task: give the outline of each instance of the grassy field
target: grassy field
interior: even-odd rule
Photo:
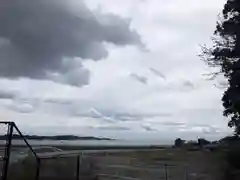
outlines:
[[[136,179],[149,180],[207,180],[217,180],[221,175],[221,152],[200,151],[202,150],[195,151],[191,151],[184,149],[168,148],[164,148],[158,149],[141,150],[121,151],[106,152],[84,153],[80,160],[80,166],[79,170],[80,174],[80,179],[89,179],[93,177],[97,177],[101,180],[118,179],[125,179],[132,180]],[[73,156],[53,159],[42,159],[41,162],[39,179],[76,179],[77,175],[77,155]],[[30,157],[28,160],[10,165],[9,172],[9,179],[35,179],[37,161]],[[65,147],[68,150],[72,149],[77,150],[77,148]],[[82,150],[82,147],[78,148]]]
[[[131,167],[139,167],[135,172],[134,168],[131,172],[131,168],[128,169],[129,172],[128,176],[140,178],[145,179],[164,179],[181,180],[190,179],[195,180],[199,179],[210,180],[218,179],[221,171],[220,160],[221,153],[205,151],[189,151],[181,149],[166,148],[159,150],[140,151],[135,151],[123,153],[119,152],[109,153],[104,156],[95,158],[95,165],[100,167],[100,172],[102,167],[106,166],[111,168],[112,165],[117,164],[123,165],[123,170],[125,166]],[[121,168],[116,167],[118,172]],[[167,178],[165,178],[167,169]],[[107,172],[111,172],[108,168]],[[129,175],[132,171],[132,175],[133,176]],[[124,172],[121,173],[124,175]]]

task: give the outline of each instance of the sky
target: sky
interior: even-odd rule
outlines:
[[[222,116],[221,96],[224,91],[216,86],[225,82],[223,78],[211,80],[205,75],[215,70],[209,68],[198,56],[201,52],[200,45],[211,45],[211,37],[215,29],[217,18],[223,7],[225,0],[125,0],[42,0],[37,2],[30,0],[2,0],[0,8],[0,117],[1,121],[14,121],[24,133],[45,135],[70,134],[85,136],[89,135],[122,139],[140,139],[148,140],[173,139],[177,137],[192,139],[199,137],[214,139],[224,136],[231,132],[227,127],[227,119]],[[4,131],[6,127],[0,126],[0,132]]]

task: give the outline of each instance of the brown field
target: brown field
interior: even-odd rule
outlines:
[[[203,180],[218,180],[222,176],[221,165],[221,152],[201,151],[202,150],[194,151],[190,151],[185,149],[167,148],[161,149],[137,150],[125,151],[101,152],[89,153],[85,152],[80,158],[80,166],[79,171],[81,180],[86,179],[111,180],[115,179],[126,180]],[[40,165],[39,180],[52,179],[72,179],[76,180],[77,174],[77,155],[56,158],[54,159],[42,159]],[[9,168],[8,177],[9,180],[16,179],[22,180],[35,179],[37,163],[34,159],[29,159],[22,162],[11,164]]]

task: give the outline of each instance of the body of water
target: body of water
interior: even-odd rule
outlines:
[[[78,146],[141,146],[160,145],[172,145],[173,143],[173,141],[167,140],[160,140],[158,141],[148,140],[107,140],[28,140],[28,143],[31,145],[53,145],[57,146],[61,145]],[[12,143],[14,145],[23,145],[26,143],[22,140],[13,140]],[[1,144],[5,144],[5,143],[2,139],[0,142]]]

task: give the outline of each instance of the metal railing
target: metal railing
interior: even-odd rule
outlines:
[[[127,158],[126,160],[121,157],[109,157],[111,158],[115,158],[111,160],[113,162],[107,162],[104,160],[96,160],[99,161],[94,163],[94,174],[101,179],[102,178],[110,179],[129,180],[139,180],[143,179],[162,180],[186,180],[193,179],[195,178],[190,178],[190,175],[187,166],[181,166],[170,164],[161,164],[155,165],[147,163],[144,163],[134,158]],[[122,162],[120,164],[118,158],[122,158]],[[126,162],[130,160],[132,162]],[[104,158],[108,158],[106,157],[101,157]]]
[[[45,156],[39,157],[40,161],[39,170],[39,175],[38,179],[53,178],[62,178],[67,179],[78,180],[80,177],[80,167],[81,155],[72,154],[68,155],[69,156],[63,155]]]
[[[124,157],[118,156],[119,152],[124,152],[122,149],[114,150],[105,149],[97,150],[85,150],[65,151],[48,153],[44,152],[36,152],[36,147],[32,146],[31,140],[27,140],[18,128],[14,122],[0,122],[0,140],[1,144],[0,153],[0,176],[0,180],[33,180],[56,179],[66,179],[70,180],[89,179],[97,178],[102,179],[107,178],[111,179],[134,180],[147,179],[180,180],[194,180],[187,166],[166,164],[168,163],[161,164],[157,163],[158,164],[145,163],[138,158]],[[132,151],[150,151],[148,150],[130,149],[125,151],[125,152]],[[21,153],[22,151],[26,152],[27,149],[27,156]]]
[[[29,150],[29,152],[31,152],[33,158],[36,160],[37,164],[39,164],[39,159],[37,155],[34,151],[31,146],[25,138],[14,122],[1,121],[0,123],[1,135],[1,141],[2,139],[1,147],[3,148],[4,152],[5,153],[0,154],[2,167],[1,168],[1,180],[6,180],[11,178],[10,176],[12,175],[11,166],[11,162],[12,150],[15,149],[13,140],[14,141],[15,139],[17,134],[17,139],[21,139],[24,143],[24,144]],[[38,171],[36,171],[35,176],[36,179],[38,176]],[[18,145],[20,146],[18,147],[22,146],[24,145]],[[15,130],[15,134],[14,132]]]
[[[72,151],[72,153],[66,152],[65,151],[48,153],[44,152],[36,153],[36,147],[30,145],[28,141],[21,132],[18,128],[14,122],[0,122],[0,133],[2,133],[0,136],[1,143],[0,160],[1,169],[0,170],[0,180],[6,180],[19,179],[17,180],[25,179],[38,180],[45,179],[50,177],[59,178],[65,177],[67,179],[71,179],[78,180],[80,175],[80,167],[81,155],[80,151]],[[38,149],[44,148],[46,146],[38,146]]]

